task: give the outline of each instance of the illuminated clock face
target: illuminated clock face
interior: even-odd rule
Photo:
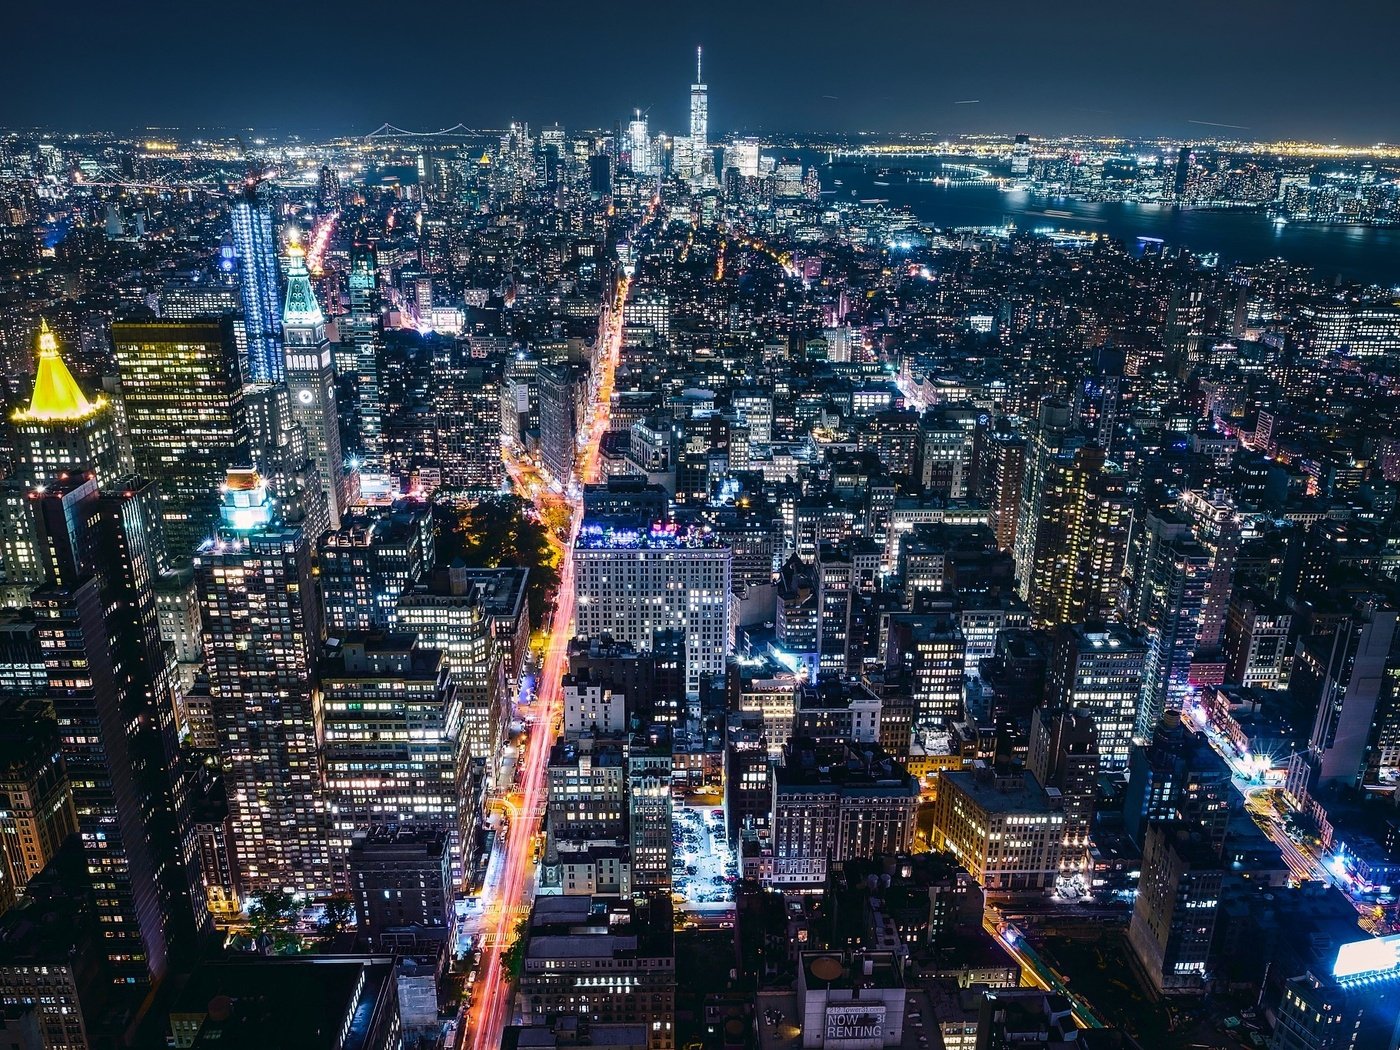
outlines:
[[[314,399],[314,395],[312,391],[308,389],[304,389],[298,392],[298,398],[301,403],[308,405],[312,403]]]

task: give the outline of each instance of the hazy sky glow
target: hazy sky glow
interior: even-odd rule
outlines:
[[[635,106],[649,107],[654,128],[682,130],[695,44],[705,45],[712,129],[1076,133],[1178,136],[1306,137],[1352,143],[1400,140],[1400,80],[1394,62],[1395,0],[1181,0],[1145,4],[1108,0],[953,2],[947,0],[635,2],[631,0],[455,0],[434,4],[352,0],[215,4],[161,0],[66,0],[15,4],[5,18],[9,43],[0,70],[0,122],[78,129],[214,125],[338,132],[369,131],[385,120],[414,130],[453,124],[498,127],[512,118],[577,126],[606,126]]]

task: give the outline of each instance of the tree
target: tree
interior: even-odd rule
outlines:
[[[463,511],[454,523],[438,532],[438,560],[444,564],[460,557],[467,565],[489,567],[528,567],[527,597],[532,625],[539,626],[543,621],[550,596],[559,585],[558,566],[562,556],[561,548],[552,538],[548,512],[542,517],[531,504],[512,494],[487,497]]]
[[[326,903],[323,917],[317,928],[322,941],[331,941],[350,927],[354,917],[353,900],[346,894],[334,894]]]
[[[253,898],[247,908],[247,914],[250,932],[260,951],[281,954],[298,943],[295,930],[297,915],[297,902],[292,895],[279,891],[269,891]]]
[[[524,956],[527,940],[528,916],[522,916],[515,925],[509,946],[502,950],[498,960],[500,968],[514,979],[519,977],[523,966]]]

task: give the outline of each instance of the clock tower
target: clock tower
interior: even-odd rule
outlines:
[[[293,419],[304,427],[311,456],[316,465],[326,496],[331,529],[338,529],[345,500],[344,466],[335,394],[335,377],[331,346],[325,333],[325,319],[311,285],[303,248],[294,241],[287,247],[287,289],[282,319],[286,377]]]

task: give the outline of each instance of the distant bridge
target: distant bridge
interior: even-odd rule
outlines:
[[[188,191],[211,192],[227,192],[230,184],[229,180],[214,175],[188,176],[181,173],[168,173],[148,179],[128,178],[108,166],[98,165],[93,170],[94,177],[90,177],[81,171],[75,172],[71,183],[75,188],[114,189],[136,192],[150,192],[155,193]]]
[[[424,139],[479,138],[498,133],[488,130],[468,128],[460,122],[454,126],[434,131],[412,131],[403,129],[386,122],[374,131],[364,136],[362,140],[366,143],[385,140]]]

